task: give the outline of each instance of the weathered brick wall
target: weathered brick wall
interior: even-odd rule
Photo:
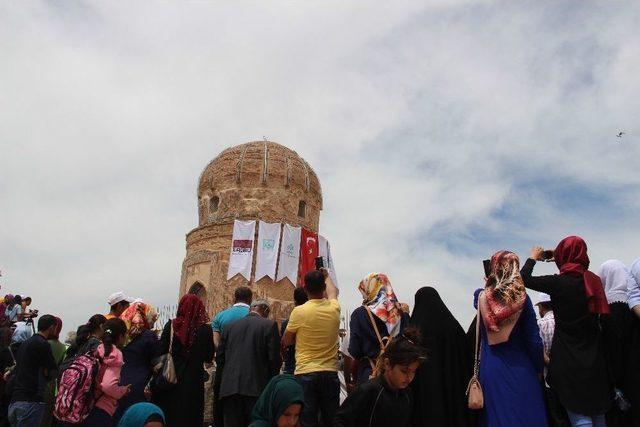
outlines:
[[[259,297],[271,300],[274,319],[281,319],[287,317],[292,305],[293,285],[286,280],[276,283],[266,277],[255,284],[255,276],[248,282],[239,275],[227,282],[226,278],[230,252],[233,223],[235,219],[281,222],[303,227],[317,232],[322,201],[321,187],[317,177],[309,165],[292,150],[273,142],[258,141],[244,144],[226,149],[205,168],[200,178],[198,192],[199,226],[187,234],[186,255],[182,269],[180,296],[187,292],[197,282],[206,288],[206,302],[209,314],[213,315],[233,303],[233,290],[240,285],[249,285]],[[299,201],[306,202],[306,212],[304,218],[298,216]],[[213,211],[214,198],[218,198],[218,209]]]

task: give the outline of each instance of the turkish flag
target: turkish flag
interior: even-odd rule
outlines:
[[[315,258],[318,257],[318,234],[303,228],[301,234],[300,256],[298,280],[298,286],[304,286],[304,277],[306,273],[315,269]]]

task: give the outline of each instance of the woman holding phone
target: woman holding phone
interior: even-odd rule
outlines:
[[[605,415],[613,400],[613,390],[608,373],[602,343],[599,321],[599,315],[608,315],[609,307],[600,278],[588,270],[589,262],[586,243],[579,236],[570,236],[560,242],[554,252],[554,260],[561,274],[533,277],[532,273],[536,262],[542,260],[544,251],[542,247],[534,247],[529,258],[523,266],[521,273],[525,286],[530,289],[549,294],[554,308],[555,322],[555,333],[551,349],[547,380],[557,393],[560,401],[567,410],[572,426],[588,427],[588,426],[606,427]]]

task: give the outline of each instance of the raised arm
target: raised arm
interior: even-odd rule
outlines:
[[[536,263],[535,253],[532,253],[532,257],[527,259],[520,272],[524,282],[525,287],[535,290],[539,292],[543,292],[552,295],[557,284],[556,275],[536,276],[538,277],[532,276],[533,269]],[[537,251],[535,247],[533,251]]]
[[[338,289],[333,282],[328,272],[328,270],[322,268],[322,272],[324,276],[326,285],[326,291],[327,299],[331,300],[332,299],[338,299],[339,290]]]

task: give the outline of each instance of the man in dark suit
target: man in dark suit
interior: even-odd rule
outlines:
[[[223,401],[224,421],[224,427],[245,427],[250,424],[251,412],[256,401],[271,378],[279,373],[281,364],[280,347],[280,339],[277,324],[273,321],[267,318],[270,310],[268,302],[263,299],[252,302],[249,315],[226,326],[222,335],[220,347],[218,351],[222,380],[220,390],[220,396]]]

